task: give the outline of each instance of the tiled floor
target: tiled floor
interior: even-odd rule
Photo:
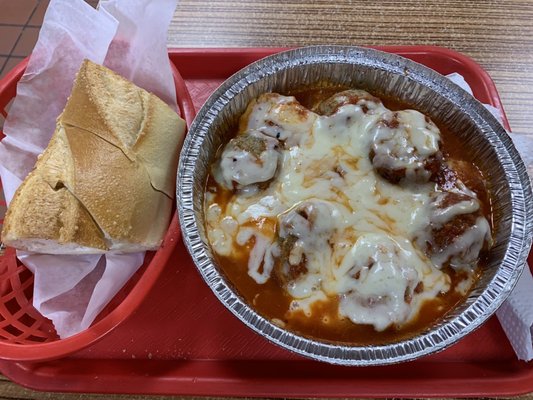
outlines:
[[[0,0],[0,79],[17,64],[24,58],[30,54],[37,40],[39,32],[46,10],[50,0]],[[98,0],[85,0],[94,7],[96,7]]]

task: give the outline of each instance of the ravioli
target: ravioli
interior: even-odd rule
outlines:
[[[488,250],[491,243],[491,229],[482,203],[475,192],[466,186],[454,171],[441,148],[443,139],[439,128],[426,116],[416,110],[389,110],[381,100],[362,90],[346,90],[323,99],[311,109],[304,107],[295,97],[271,93],[262,95],[250,103],[240,120],[237,135],[223,147],[213,166],[205,197],[206,224],[208,239],[213,250],[230,268],[245,271],[256,292],[251,302],[261,295],[263,286],[273,302],[276,295],[286,300],[284,309],[269,317],[290,328],[292,319],[307,318],[306,326],[342,323],[371,327],[376,333],[388,330],[400,331],[418,318],[425,304],[448,295],[465,296],[479,273],[479,255]],[[242,278],[236,286],[248,284]]]

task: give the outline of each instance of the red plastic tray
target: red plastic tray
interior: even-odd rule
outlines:
[[[52,391],[235,396],[304,397],[426,397],[439,396],[468,397],[515,395],[533,391],[533,364],[518,361],[497,320],[493,318],[476,331],[445,351],[411,362],[389,366],[359,368],[334,366],[308,360],[277,347],[248,329],[222,306],[199,276],[183,245],[180,241],[157,282],[134,314],[100,341],[83,350],[62,359],[44,362],[24,362],[0,361],[0,371],[17,383],[36,389]],[[181,72],[197,109],[224,79],[249,63],[280,49],[175,49],[170,51],[171,60]],[[399,54],[424,64],[444,74],[459,71],[473,88],[475,97],[503,109],[495,87],[488,74],[469,58],[446,49],[431,47],[386,47],[381,49]]]

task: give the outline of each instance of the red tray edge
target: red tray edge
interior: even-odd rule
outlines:
[[[517,362],[510,366],[508,373],[502,372],[488,377],[480,371],[480,375],[472,379],[465,378],[463,383],[458,385],[458,379],[439,381],[439,387],[434,386],[436,382],[417,384],[416,391],[404,380],[395,383],[393,378],[385,384],[374,378],[379,385],[357,392],[357,396],[376,397],[410,397],[414,395],[428,397],[453,397],[506,396],[523,394],[533,391],[533,369],[526,363]],[[273,393],[273,388],[280,381],[266,379],[261,382],[243,382],[242,377],[231,376],[222,382],[216,375],[204,376],[188,377],[152,377],[160,386],[146,393],[157,394],[206,395],[220,395],[241,397],[250,396],[275,396],[280,394]],[[59,384],[53,385],[53,376],[46,372],[46,363],[12,363],[1,361],[0,371],[23,386],[33,389],[78,392],[117,393],[112,386],[116,383],[117,376],[110,376],[105,379],[101,376],[97,376],[94,382],[87,382],[87,376],[74,373],[70,370],[71,381],[79,383],[71,387]],[[490,103],[501,110],[507,129],[508,125],[497,90],[489,75],[469,57],[448,49],[432,46],[381,46],[375,48],[404,55],[426,53],[436,54],[453,59],[479,73],[480,80],[490,97]],[[204,56],[208,57],[245,55],[250,56],[265,56],[284,49],[278,48],[252,48],[190,49],[169,49],[170,57],[173,62],[180,56]],[[323,392],[306,381],[302,381],[302,385],[287,393],[283,393],[283,397],[354,397],[353,389],[332,394]],[[218,367],[221,360],[188,361],[183,364],[204,365],[211,364],[214,373],[221,372]],[[131,393],[131,379],[125,379],[123,393]],[[130,377],[134,380],[139,378],[138,373],[130,373]],[[450,363],[451,368],[459,366],[462,363]],[[456,385],[468,390],[455,390]],[[104,381],[110,383],[102,388]],[[86,386],[79,385],[82,380]],[[401,392],[397,389],[400,382]],[[145,377],[151,373],[145,371]]]
[[[509,123],[507,118],[497,89],[491,77],[478,63],[468,56],[453,50],[447,48],[436,46],[426,45],[420,46],[403,45],[399,46],[362,46],[378,50],[401,55],[409,59],[409,55],[423,55],[430,54],[452,60],[459,65],[467,67],[466,69],[473,71],[479,77],[478,84],[481,84],[485,93],[489,95],[489,103],[500,110],[505,128],[510,131]],[[187,62],[188,58],[192,58],[197,59],[202,58],[211,59],[215,57],[232,57],[239,56],[246,60],[256,60],[283,51],[292,49],[288,47],[274,47],[248,48],[237,47],[233,48],[168,48],[170,60],[179,68],[183,75],[192,76],[201,75],[203,70],[195,67],[187,68]],[[180,58],[185,61],[179,65],[176,62],[176,58]],[[204,68],[210,69],[210,64]]]
[[[437,386],[434,380],[426,380],[426,371],[432,368],[431,363],[411,364],[409,370],[403,372],[402,376],[383,379],[387,374],[387,367],[356,368],[331,366],[322,377],[311,371],[317,364],[306,361],[288,361],[292,371],[296,371],[297,377],[281,377],[275,373],[263,377],[251,373],[261,361],[233,361],[221,362],[217,360],[206,361],[192,360],[177,363],[173,361],[127,360],[111,361],[100,373],[93,372],[88,374],[76,369],[76,362],[72,361],[66,365],[43,364],[33,365],[14,364],[6,368],[6,372],[25,377],[19,384],[28,388],[40,390],[44,387],[51,391],[85,393],[118,393],[164,395],[205,396],[309,398],[322,397],[326,398],[355,397],[381,398],[386,397],[404,398],[417,397],[494,397],[513,396],[531,392],[527,381],[531,379],[531,371],[520,371],[514,364],[508,368],[517,372],[512,376],[507,376],[504,371],[509,367],[496,362],[490,363],[493,371],[488,372],[480,365],[471,364],[464,366],[456,362],[443,363],[451,373],[441,378]],[[69,370],[69,383],[50,384],[56,380],[58,370]],[[139,391],[132,390],[142,378],[151,378],[151,383]],[[363,380],[351,381],[347,375],[364,375]],[[464,375],[470,369],[475,370],[479,373],[474,377]],[[175,371],[180,371],[181,377],[174,376]],[[160,376],[154,376],[154,369],[159,372]],[[275,390],[283,387],[283,393]],[[274,369],[277,362],[271,362]]]

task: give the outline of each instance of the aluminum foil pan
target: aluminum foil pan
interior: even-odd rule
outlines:
[[[285,348],[314,359],[342,365],[377,365],[406,361],[444,349],[478,327],[494,313],[511,291],[521,274],[532,240],[533,199],[529,181],[524,164],[502,126],[478,101],[444,77],[430,69],[399,56],[365,48],[337,46],[318,46],[292,50],[268,57],[252,64],[230,77],[212,95],[199,112],[190,129],[182,150],[177,181],[177,205],[185,244],[203,278],[221,302],[242,322],[269,340]],[[203,197],[207,174],[219,146],[229,140],[227,134],[244,110],[250,100],[265,92],[285,93],[292,88],[315,87],[319,82],[365,89],[378,96],[394,97],[428,115],[457,134],[472,151],[487,179],[494,209],[495,244],[490,253],[488,266],[465,302],[425,332],[413,338],[385,345],[365,346],[338,345],[311,340],[282,329],[256,313],[238,294],[217,267],[206,237],[203,210]]]

